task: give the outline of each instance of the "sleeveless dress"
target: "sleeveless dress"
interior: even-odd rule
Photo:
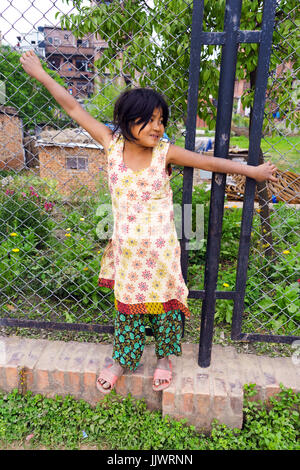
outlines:
[[[182,275],[180,259],[180,247],[174,222],[173,203],[173,195],[170,183],[170,175],[166,170],[166,157],[170,142],[161,141],[153,148],[151,166],[139,171],[134,171],[125,165],[123,158],[124,138],[121,134],[114,134],[108,150],[108,183],[112,201],[112,209],[114,221],[113,234],[102,255],[98,285],[114,289],[115,307],[120,313],[129,314],[162,314],[171,310],[179,310],[188,318],[190,314],[187,302],[188,290]]]

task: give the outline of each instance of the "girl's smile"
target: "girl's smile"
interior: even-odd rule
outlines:
[[[156,145],[161,137],[162,137],[164,133],[164,129],[162,113],[161,109],[155,108],[151,118],[142,130],[144,123],[138,124],[133,125],[131,129],[132,135],[137,139],[135,142],[137,145],[147,147],[152,147]]]

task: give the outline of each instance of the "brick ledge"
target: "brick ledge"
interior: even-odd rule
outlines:
[[[153,345],[146,346],[140,366],[134,373],[128,372],[117,381],[116,393],[126,396],[130,392],[134,398],[144,398],[149,409],[162,410],[163,416],[168,415],[176,419],[186,418],[188,423],[195,425],[197,429],[210,430],[213,418],[231,427],[241,428],[243,417],[242,413],[243,401],[243,384],[256,383],[259,392],[255,398],[264,400],[280,391],[280,383],[296,392],[300,392],[300,366],[293,363],[292,358],[274,358],[237,353],[233,347],[213,346],[211,366],[203,369],[197,365],[198,351],[198,344],[183,343],[183,357],[171,356],[173,368],[173,381],[170,387],[162,392],[153,392],[152,381],[156,363]],[[0,389],[9,392],[17,387],[22,393],[28,390],[50,397],[70,394],[78,399],[83,399],[93,405],[104,397],[95,386],[96,379],[102,367],[111,363],[112,344],[103,344],[39,340],[10,336],[0,338]]]

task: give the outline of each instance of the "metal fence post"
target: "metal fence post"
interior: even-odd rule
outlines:
[[[205,293],[202,306],[202,310],[199,351],[199,357],[198,362],[201,367],[206,367],[210,366],[212,345],[213,332],[216,297],[216,292],[221,238],[225,191],[226,175],[222,174],[214,173],[212,177],[212,183],[209,220],[209,227],[206,258],[204,286]],[[227,0],[224,23],[225,42],[222,53],[219,90],[215,142],[214,156],[226,158],[228,155],[233,101],[234,85],[238,44],[238,38],[242,1]]]

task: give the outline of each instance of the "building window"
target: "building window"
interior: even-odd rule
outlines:
[[[61,43],[61,41],[59,37],[54,37],[54,45],[59,46]]]
[[[52,57],[52,58],[48,60],[48,65],[50,69],[55,70],[59,70],[60,68],[60,58],[56,57]]]
[[[76,69],[79,71],[87,71],[89,70],[89,66],[87,61],[85,60],[76,60]]]
[[[70,157],[66,157],[66,168],[69,170],[87,170],[88,168],[88,157],[79,157],[74,156]]]
[[[89,41],[85,39],[84,40],[82,39],[77,39],[77,47],[89,47]]]

